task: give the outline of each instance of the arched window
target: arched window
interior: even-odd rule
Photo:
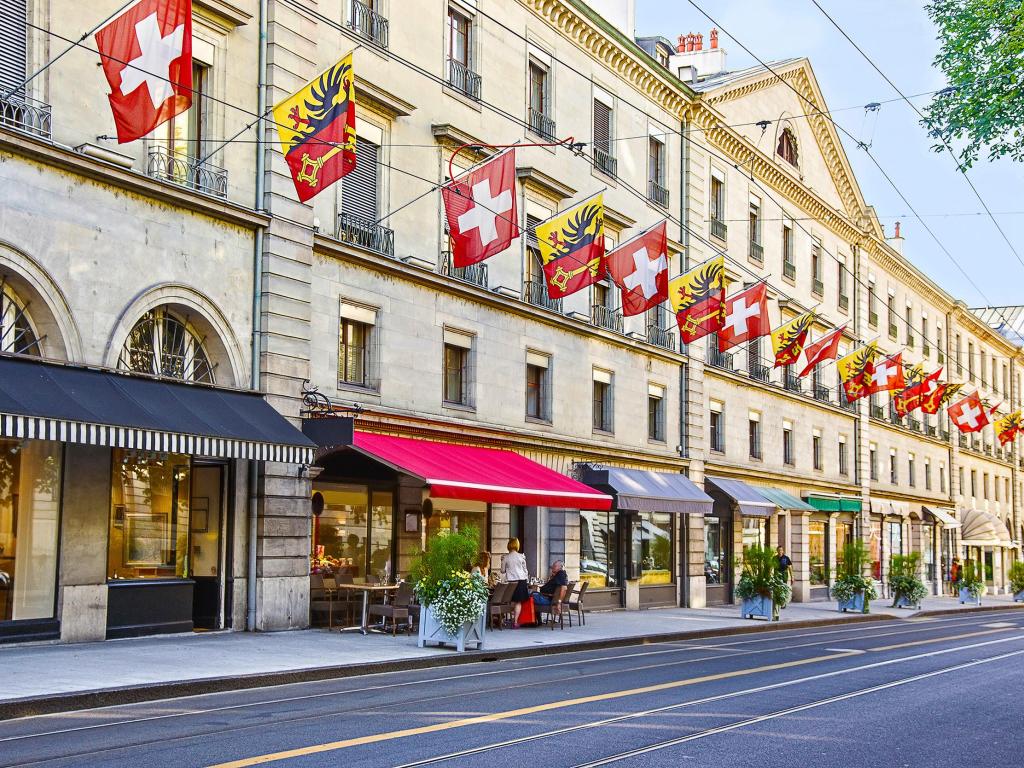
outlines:
[[[21,300],[7,282],[0,277],[0,352],[41,356],[39,339],[34,331],[27,312],[27,304]]]
[[[203,341],[187,319],[183,320],[161,307],[148,312],[135,324],[124,343],[118,363],[121,369],[195,382],[214,383],[214,373],[203,345]]]
[[[780,135],[776,153],[783,159],[795,167],[798,165],[798,152],[796,139],[793,133],[789,128],[785,128]]]

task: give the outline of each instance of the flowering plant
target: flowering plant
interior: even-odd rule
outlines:
[[[331,575],[340,564],[339,560],[322,552],[322,547],[318,547],[319,552],[310,555],[310,574],[322,574]]]
[[[843,559],[838,570],[838,576],[830,591],[833,598],[842,603],[852,601],[857,593],[863,593],[864,599],[863,613],[869,613],[870,601],[878,597],[877,591],[871,578],[863,576],[863,572],[869,560],[869,555],[863,541],[854,540],[847,543],[843,548]]]
[[[893,555],[891,559],[889,579],[889,585],[894,597],[894,607],[901,596],[910,603],[916,605],[927,595],[927,590],[924,584],[917,576],[920,554],[915,552],[907,555]]]
[[[426,579],[421,579],[414,587],[419,598],[430,590],[432,597],[429,606],[435,618],[448,634],[453,635],[457,634],[465,623],[476,621],[485,611],[489,595],[487,584],[481,575],[472,575],[465,571],[458,571],[439,582],[433,590]]]
[[[961,570],[959,579],[956,584],[957,588],[967,590],[971,597],[976,598],[980,596],[985,590],[985,584],[981,564],[968,560]]]
[[[770,598],[776,607],[783,608],[788,604],[792,596],[792,590],[783,574],[778,568],[778,561],[774,552],[768,547],[751,546],[744,549],[743,560],[743,569],[736,588],[736,595],[742,599],[750,599],[756,596]]]

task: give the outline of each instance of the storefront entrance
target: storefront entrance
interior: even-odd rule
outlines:
[[[730,518],[723,518],[716,516],[709,516],[704,519],[705,558],[704,568],[706,583],[706,600],[709,605],[719,605],[732,602],[732,568],[728,565],[732,560],[732,548],[730,544],[732,537],[732,522]]]

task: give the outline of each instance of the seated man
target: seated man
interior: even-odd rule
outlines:
[[[556,559],[551,566],[549,580],[540,588],[539,592],[534,592],[532,596],[535,603],[539,606],[550,606],[554,601],[554,599],[561,588],[568,586],[568,576],[564,570],[562,561]]]

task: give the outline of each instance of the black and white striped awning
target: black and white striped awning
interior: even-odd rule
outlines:
[[[0,438],[37,439],[146,451],[177,453],[206,457],[250,459],[299,464],[312,463],[315,444],[276,411],[257,393],[168,381],[16,357],[0,356]]]

